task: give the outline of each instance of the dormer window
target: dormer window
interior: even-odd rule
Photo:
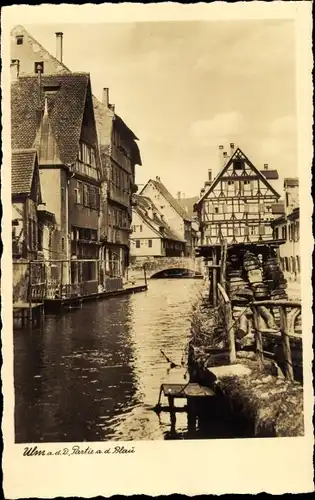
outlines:
[[[20,35],[16,36],[16,44],[18,45],[22,45],[24,40],[24,39],[23,35]]]

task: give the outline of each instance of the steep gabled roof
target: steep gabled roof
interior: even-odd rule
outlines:
[[[42,108],[41,121],[44,115],[44,109],[46,105],[49,121],[46,125],[48,133],[53,134],[56,141],[61,162],[65,165],[69,165],[76,161],[83,120],[87,99],[92,99],[89,74],[83,73],[73,73],[69,74],[42,76],[41,81],[41,87],[59,88],[53,92],[42,93],[39,99],[39,91],[38,78],[34,76],[21,77],[11,86],[11,120],[12,148],[32,148],[36,144],[39,127],[38,110]]]
[[[256,174],[260,178],[267,188],[271,190],[279,199],[281,197],[264,176],[252,163],[239,147],[237,148],[232,156],[228,160],[224,165],[221,170],[217,175],[210,186],[205,192],[199,199],[195,206],[198,206],[212,191],[218,183],[223,175],[228,169],[236,158],[242,157],[248,165]]]
[[[37,158],[37,153],[35,149],[26,149],[22,150],[12,150],[11,157],[11,191],[12,195],[25,195],[29,196],[31,193],[35,170]]]
[[[160,214],[157,208],[149,197],[138,195],[133,195],[134,204],[134,208],[143,221],[155,232],[162,238],[171,240],[184,242],[184,240],[180,239],[171,229],[166,222],[162,219]],[[149,210],[153,211],[152,219],[148,214]],[[163,234],[156,228],[163,228]]]
[[[11,35],[15,36],[22,35],[26,35],[28,39],[28,42],[31,42],[31,44],[37,46],[37,52],[40,52],[42,57],[49,59],[53,62],[56,68],[65,73],[71,71],[65,64],[60,61],[54,56],[31,35],[22,25],[16,25],[11,31]]]
[[[178,201],[180,204],[186,211],[189,217],[192,218],[197,215],[194,209],[195,204],[198,202],[198,197],[196,196],[197,197],[186,198],[182,198],[179,200]]]
[[[152,183],[155,188],[160,191],[161,194],[170,204],[183,219],[191,223],[191,219],[188,215],[186,211],[175,198],[171,195],[167,189],[161,181],[157,179],[155,180],[150,179],[140,192],[140,194],[143,193],[146,187],[149,183]]]

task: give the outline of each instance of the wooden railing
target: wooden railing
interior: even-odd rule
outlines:
[[[251,309],[253,313],[255,338],[256,340],[256,352],[260,368],[262,368],[264,363],[263,336],[267,336],[280,341],[283,350],[285,374],[286,378],[293,380],[294,378],[292,359],[291,346],[290,339],[302,342],[302,335],[295,333],[294,328],[296,320],[301,313],[301,303],[297,301],[277,300],[279,301],[264,300],[266,301],[257,301],[251,303]],[[265,307],[270,309],[279,308],[280,322],[279,328],[275,329],[266,329],[261,327],[260,316],[261,318],[260,307]]]
[[[248,304],[247,309],[252,312],[253,318],[253,327],[255,339],[255,351],[260,369],[263,369],[264,361],[263,337],[274,339],[283,348],[285,377],[290,380],[294,380],[291,346],[291,341],[302,342],[302,335],[295,332],[295,323],[298,317],[301,313],[301,303],[297,301],[280,300],[276,301],[268,300],[262,301],[255,301]],[[235,331],[238,320],[233,320],[232,305],[229,297],[220,282],[217,286],[218,298],[218,306],[222,317],[224,330],[228,344],[230,363],[234,363],[236,359]],[[273,320],[272,328],[265,328],[263,325],[264,320],[268,319],[268,315],[273,318],[271,311],[275,309],[279,309],[280,323],[279,327]]]

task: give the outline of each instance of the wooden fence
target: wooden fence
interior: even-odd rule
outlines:
[[[247,310],[252,313],[253,319],[253,330],[255,338],[255,353],[261,370],[264,364],[264,360],[263,337],[270,338],[282,347],[284,358],[285,377],[290,380],[294,380],[291,346],[291,341],[299,342],[302,350],[302,335],[295,331],[295,323],[298,317],[301,313],[301,303],[296,301],[280,300],[276,301],[266,300],[261,301],[253,301],[247,306]],[[218,304],[223,320],[223,324],[228,343],[230,364],[236,362],[236,352],[235,331],[237,323],[233,318],[231,301],[221,283],[217,284],[218,300]],[[280,326],[274,325],[274,328],[267,328],[263,327],[266,310],[271,315],[275,308],[279,310]]]

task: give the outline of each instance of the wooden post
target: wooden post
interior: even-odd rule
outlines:
[[[262,369],[264,364],[263,345],[262,341],[262,337],[260,329],[259,318],[259,314],[255,306],[252,308],[253,314],[253,321],[255,333],[256,347],[256,352],[258,360],[259,368]]]
[[[290,341],[288,329],[287,314],[286,308],[281,307],[279,308],[280,314],[280,327],[282,339],[282,342],[284,357],[286,377],[290,380],[294,379],[292,360],[291,351]]]
[[[232,365],[236,360],[235,334],[233,317],[232,314],[232,308],[230,300],[222,286],[222,285],[218,284],[218,289],[223,299],[224,321],[226,333],[227,333],[229,350],[229,360]]]
[[[216,307],[217,305],[217,268],[215,267],[213,267],[212,274],[212,282],[213,306]],[[213,265],[215,266],[217,263],[216,252],[214,247],[213,249]]]
[[[147,287],[147,280],[146,271],[146,267],[144,263],[143,267],[144,273],[144,278],[145,284]]]
[[[63,282],[63,259],[61,262],[61,271],[60,286],[60,298],[62,298],[62,294]]]
[[[224,244],[222,247],[221,262],[221,284],[225,290],[226,288],[226,268],[227,250],[227,242],[225,239]]]
[[[30,326],[32,323],[32,285],[32,264],[33,263],[29,262],[29,318]]]

